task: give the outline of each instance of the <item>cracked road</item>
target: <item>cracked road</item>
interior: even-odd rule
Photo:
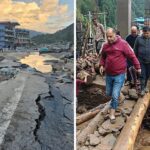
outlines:
[[[42,74],[42,73],[26,71],[21,69],[14,78],[0,82],[0,111],[0,149],[3,150],[63,150],[69,150],[73,149],[73,81],[66,76],[66,72],[59,71],[59,72],[48,74]],[[0,64],[2,69],[5,65],[8,61],[11,67],[20,68],[21,63],[15,62],[10,59],[5,60]],[[65,79],[61,76],[65,74]],[[60,76],[62,81],[59,81]]]

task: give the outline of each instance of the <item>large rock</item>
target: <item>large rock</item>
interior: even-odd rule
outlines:
[[[92,150],[112,150],[113,147],[115,142],[116,142],[116,138],[112,135],[114,134],[108,134],[108,135],[103,138],[102,137],[101,143],[97,146],[95,146],[97,147]]]
[[[111,131],[109,130],[105,130],[104,128],[100,127],[98,128],[99,134],[103,136],[109,134],[107,133],[111,133]]]
[[[136,102],[134,101],[129,100],[125,100],[122,106],[120,107],[119,107],[122,111],[123,114],[125,114],[129,115],[131,113]]]
[[[131,99],[137,100],[138,99],[138,95],[135,89],[129,89],[129,95]]]
[[[89,142],[91,146],[95,146],[99,144],[101,140],[101,137],[97,137],[95,134],[90,134],[89,138]]]
[[[107,131],[112,131],[116,132],[120,130],[120,128],[121,130],[125,123],[124,120],[126,120],[122,117],[116,117],[116,121],[115,124],[110,123],[110,120],[106,120],[102,125],[102,128],[106,130]]]
[[[81,147],[78,147],[77,150],[89,150],[89,148],[85,146]]]
[[[128,95],[129,91],[129,87],[127,86],[123,86],[123,89],[122,87],[121,91],[124,95]]]

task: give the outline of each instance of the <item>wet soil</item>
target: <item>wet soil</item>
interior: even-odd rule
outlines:
[[[78,96],[78,104],[77,113],[82,113],[82,112],[81,108],[86,109],[83,112],[87,111],[101,104],[106,103],[109,99],[109,98],[105,96],[105,89],[102,89],[100,85],[92,84],[90,85],[83,85],[80,90],[80,92]]]

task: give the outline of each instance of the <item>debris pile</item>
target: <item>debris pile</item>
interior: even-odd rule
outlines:
[[[138,97],[137,93],[135,89],[130,89],[130,87],[128,86],[124,86],[121,92],[119,106],[116,112],[116,120],[115,124],[111,124],[110,122],[109,115],[109,102],[102,104],[101,104],[94,109],[90,110],[85,113],[78,116],[77,117],[77,149],[80,150],[105,150],[103,149],[111,150],[116,142],[119,135],[120,135],[121,131],[129,117],[135,105],[138,98]],[[107,112],[103,113],[101,113],[105,110]],[[92,103],[92,101],[89,102]]]
[[[83,80],[85,76],[89,75],[93,80],[95,79],[96,75],[99,71],[99,60],[100,58],[95,54],[90,53],[86,55],[85,55],[84,59],[83,57],[80,57],[77,61],[76,70],[77,68],[77,78]]]

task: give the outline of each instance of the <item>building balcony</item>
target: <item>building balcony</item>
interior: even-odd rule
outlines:
[[[5,33],[6,32],[14,33],[14,31],[10,29],[5,29]]]
[[[14,35],[9,34],[5,34],[5,37],[15,38]]]
[[[30,38],[27,38],[24,37],[20,38],[16,38],[19,40],[30,40]]]

